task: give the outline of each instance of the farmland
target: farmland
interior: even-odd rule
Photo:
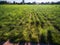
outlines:
[[[51,43],[58,44],[59,45],[60,43],[60,5],[0,5],[0,42],[10,40],[10,41],[15,43],[24,41],[27,42],[34,42],[47,43]]]

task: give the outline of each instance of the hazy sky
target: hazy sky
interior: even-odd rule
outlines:
[[[55,2],[60,1],[60,0],[25,0],[25,2],[35,2],[33,1],[40,2],[50,2],[54,1]],[[13,2],[11,1],[21,2],[23,0],[8,0],[6,1],[10,1]]]

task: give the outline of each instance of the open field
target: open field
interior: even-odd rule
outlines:
[[[60,5],[0,5],[0,42],[10,40],[10,41],[15,43],[24,41],[25,42],[33,42],[48,43],[53,43],[59,45],[60,45]]]

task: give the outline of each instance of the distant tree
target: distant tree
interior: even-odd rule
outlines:
[[[60,4],[60,1],[56,2],[51,2],[51,4]]]
[[[36,4],[36,2],[32,2],[32,4]]]
[[[58,1],[57,4],[60,4],[60,1]]]
[[[50,2],[46,2],[45,4],[50,4]]]
[[[54,4],[54,2],[51,2],[51,4]]]
[[[16,4],[15,0],[14,2],[13,0],[13,4]]]
[[[41,2],[41,4],[44,4],[44,2]]]
[[[27,2],[29,3],[25,3],[27,4],[31,4],[31,2]]]
[[[22,0],[22,4],[26,3],[24,1],[24,0]]]
[[[9,2],[5,1],[0,1],[0,4],[7,4]]]

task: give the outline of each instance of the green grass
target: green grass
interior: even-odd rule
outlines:
[[[41,42],[41,35],[43,35],[46,43],[51,42],[47,37],[49,37],[48,32],[49,30],[51,34],[51,36],[50,34],[51,39],[53,42],[54,43],[60,44],[60,32],[59,34],[60,30],[60,5],[0,5],[0,38],[1,40],[0,41],[2,41],[2,39],[5,40],[11,39],[9,40],[13,39],[15,42],[24,41],[28,41],[39,42],[39,39]]]

